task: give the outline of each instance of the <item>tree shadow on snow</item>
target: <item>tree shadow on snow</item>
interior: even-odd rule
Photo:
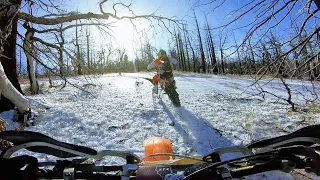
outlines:
[[[75,113],[71,112],[67,112],[62,110],[58,110],[53,108],[49,110],[45,113],[39,116],[35,119],[35,126],[28,127],[27,130],[36,131],[47,135],[53,138],[64,142],[73,143],[78,143],[75,141],[73,141],[78,134],[82,134],[88,130],[88,125],[90,125],[90,122],[86,124],[83,122],[80,115],[77,116]],[[74,139],[71,138],[74,137]]]
[[[203,155],[208,153],[215,149],[227,147],[234,146],[233,142],[229,139],[223,136],[221,132],[217,129],[213,127],[211,123],[210,123],[205,119],[202,118],[195,115],[184,107],[179,107],[176,111],[179,115],[180,116],[182,121],[186,124],[191,136],[194,138],[195,142],[193,142],[193,144],[199,154]]]
[[[167,114],[168,118],[172,121],[176,121],[174,116],[170,111],[163,101],[163,99],[162,101],[160,98],[159,103],[162,107],[163,111]]]
[[[231,140],[223,136],[219,130],[214,128],[207,120],[200,117],[198,117],[188,110],[183,107],[176,108],[175,112],[173,114],[161,99],[159,102],[163,109],[163,110],[168,116],[169,120],[175,121],[175,125],[173,126],[176,130],[183,138],[184,143],[191,145],[196,152],[200,155],[204,155],[218,148],[229,147],[234,145]]]

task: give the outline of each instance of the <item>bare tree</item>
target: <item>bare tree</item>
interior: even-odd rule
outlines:
[[[179,41],[180,43],[179,39],[179,35],[176,31],[175,25],[174,27],[174,32],[173,37],[174,35],[173,39],[175,40],[176,48],[176,55],[178,58],[177,57],[178,61],[178,66],[180,70],[183,70],[183,60],[181,54],[183,54],[179,51],[181,51],[181,49],[179,45]]]
[[[193,71],[196,72],[197,72],[196,67],[196,58],[195,51],[191,43],[191,39],[190,41],[191,37],[189,35],[187,39],[188,40],[188,44],[192,52],[192,57],[193,67]]]
[[[319,11],[319,0],[288,0],[284,1],[274,0],[269,1],[259,0],[252,0],[245,3],[238,8],[230,12],[228,15],[234,17],[233,19],[226,23],[221,26],[212,29],[218,29],[222,28],[224,29],[237,22],[241,19],[246,16],[252,16],[257,17],[253,20],[245,23],[238,28],[242,29],[246,28],[248,32],[243,40],[240,44],[239,47],[247,41],[254,37],[259,31],[265,34],[273,31],[282,24],[286,24],[289,17],[292,13],[296,17],[295,21],[298,21],[298,18],[302,19],[302,22],[300,23],[299,30],[295,35],[283,42],[282,42],[281,46],[288,47],[286,51],[274,61],[272,62],[272,66],[278,61],[282,61],[285,56],[298,49],[300,49],[299,53],[302,53],[301,49],[307,46],[310,40],[318,35],[320,31],[320,27],[316,27],[311,30],[293,47],[291,46],[293,41],[298,40],[301,36],[308,25],[312,24],[316,25],[318,18],[316,15]],[[222,6],[227,0],[205,0],[203,1],[196,1],[195,7],[208,6],[213,5],[213,10]],[[269,68],[263,68],[265,69],[258,72],[262,75],[261,76],[267,72]],[[308,63],[315,58],[307,58]],[[304,70],[304,72],[309,71],[310,70]]]
[[[65,40],[62,29],[62,26],[63,28],[62,23],[59,28],[61,30],[57,33],[60,35],[55,34],[57,42],[58,42],[59,46],[59,51],[58,49],[59,54],[59,58],[58,62],[60,71],[60,75],[63,76],[65,75],[66,71],[64,67],[64,64],[63,51],[65,43]]]
[[[183,26],[184,37],[185,51],[187,56],[188,70],[189,71],[191,71],[190,59],[189,54],[188,48],[187,33],[186,25]]]
[[[204,74],[205,72],[206,74],[206,62],[204,52],[202,41],[200,30],[198,22],[194,11],[194,17],[196,22],[198,37],[200,50],[201,56],[201,64],[202,62],[201,66]]]
[[[238,46],[235,35],[233,34],[235,46],[236,48],[237,55],[239,66],[239,73],[242,74],[243,74],[242,61],[242,57],[240,55],[240,51],[239,53],[240,49]],[[244,45],[241,46],[244,47]]]
[[[24,23],[24,25],[23,25],[27,30],[25,36],[24,43],[23,41],[23,46],[27,60],[27,69],[29,77],[30,87],[31,94],[38,94],[39,90],[38,82],[37,81],[35,71],[33,58],[32,54],[34,54],[34,46],[33,37],[35,32],[36,31],[27,24],[29,23]]]
[[[9,16],[5,17],[1,17],[0,28],[6,32],[8,36],[6,37],[8,44],[1,44],[1,48],[5,48],[1,57],[1,62],[4,68],[4,71],[7,77],[18,91],[14,93],[22,92],[17,78],[16,69],[16,60],[15,49],[17,33],[17,23],[18,19],[39,26],[39,25],[52,26],[59,25],[66,22],[71,23],[78,20],[89,20],[87,19],[95,20],[100,19],[107,20],[111,18],[118,20],[122,20],[126,19],[131,21],[134,26],[134,20],[139,19],[144,19],[151,23],[156,21],[162,27],[170,31],[167,24],[175,23],[179,23],[179,20],[173,17],[172,18],[154,15],[154,13],[147,15],[135,15],[134,13],[130,16],[119,16],[115,7],[118,6],[128,8],[130,12],[133,12],[131,9],[131,5],[119,4],[115,3],[113,7],[114,13],[104,11],[103,6],[106,0],[99,2],[101,14],[90,13],[92,12],[82,14],[75,12],[64,13],[57,5],[43,2],[39,0],[32,3],[39,6],[48,14],[41,16],[36,16],[32,15],[32,10],[28,13],[20,11],[15,11],[13,18],[8,19]],[[0,103],[0,112],[5,110],[12,109],[16,105],[19,109],[20,113],[23,113],[29,109],[28,103],[23,103],[23,100],[6,100],[5,98],[1,98]],[[30,38],[30,40],[56,50],[61,50],[61,47],[35,36]],[[79,62],[79,57],[75,59],[65,47],[62,50],[70,59],[76,62]],[[51,33],[52,31],[61,32],[66,29],[46,28],[48,29],[41,32],[44,33]],[[14,1],[11,1],[16,9],[18,9],[21,2],[21,0]],[[43,66],[54,71],[38,59],[36,60]],[[39,33],[41,31],[33,26],[35,33]],[[71,25],[68,28],[80,26],[76,23],[75,25]],[[49,9],[54,9],[56,13],[52,13]],[[106,23],[102,23],[107,27],[112,27]],[[80,48],[78,44],[78,51],[77,55],[79,56]],[[5,95],[11,97],[8,93],[2,93]],[[12,32],[10,35],[10,31],[8,31],[8,26]],[[10,58],[11,60],[7,62],[6,58]],[[31,55],[35,58],[32,52]],[[5,41],[2,38],[1,41]],[[82,74],[81,70],[79,74]]]
[[[217,60],[216,58],[214,45],[213,40],[211,33],[210,27],[208,21],[207,22],[207,18],[205,15],[206,25],[207,43],[209,59],[211,60],[211,64],[213,73],[216,74],[218,73]]]
[[[91,64],[92,58],[90,62],[90,32],[87,28],[86,33],[86,37],[87,43],[86,41],[87,49],[87,66],[90,70],[91,67]]]
[[[219,32],[219,45],[220,53],[221,61],[221,65],[222,73],[225,73],[225,69],[224,64],[225,66],[224,53],[225,47],[224,47],[226,43],[227,38],[227,34],[223,34],[223,33],[220,29]]]
[[[184,71],[186,71],[186,59],[184,49],[183,43],[180,31],[178,33],[178,38],[177,36],[178,41],[178,45],[179,51],[178,51],[180,56],[182,68],[180,68]]]
[[[251,55],[250,59],[251,59],[249,63],[250,65],[250,74],[255,73],[256,73],[257,69],[256,71],[256,60],[255,56],[256,57],[253,46],[252,47],[252,43],[250,39],[248,42],[248,43],[250,54]]]
[[[304,87],[298,90],[290,90],[291,86],[285,78],[290,77],[307,78],[312,81],[318,78],[319,74],[318,72],[320,64],[318,57],[319,51],[320,28],[318,24],[320,7],[320,0],[282,0],[284,1],[274,0],[267,1],[261,0],[252,0],[247,2],[242,1],[238,1],[238,7],[228,13],[226,17],[229,21],[224,21],[221,26],[212,27],[211,30],[218,29],[222,31],[234,30],[246,32],[245,36],[237,42],[231,43],[227,43],[229,50],[233,50],[228,57],[232,57],[237,56],[237,62],[242,63],[243,73],[250,73],[254,72],[258,75],[253,84],[259,86],[259,94],[270,94],[289,104],[294,111],[297,107],[296,96],[300,96],[299,99],[304,98],[306,103],[311,102],[315,102],[318,96],[316,92],[310,92],[310,89]],[[263,89],[265,86],[259,84],[261,79],[265,74],[274,77],[269,82],[275,79],[280,80],[283,86],[283,89],[287,92],[287,96],[282,96],[268,92]],[[215,12],[215,8],[220,8],[228,2],[237,3],[232,1],[222,0],[199,0],[194,3],[194,8],[200,8],[204,6],[211,8],[208,13]],[[226,49],[220,47],[222,66],[226,63],[229,69],[235,68],[237,64],[231,61],[226,62],[222,49]],[[290,29],[289,33],[282,33],[277,34],[278,31],[284,29]],[[307,93],[313,95],[308,98]],[[220,46],[222,39],[220,35]]]
[[[8,14],[6,16],[2,16],[0,20],[0,25],[1,33],[3,34],[0,40],[0,47],[1,55],[0,59],[2,64],[5,76],[1,76],[3,82],[7,82],[5,84],[9,85],[8,81],[11,81],[10,86],[7,87],[7,90],[11,89],[12,95],[4,95],[9,92],[2,90],[3,92],[0,99],[0,112],[15,108],[13,102],[18,102],[19,100],[11,98],[15,97],[19,97],[22,101],[27,99],[22,97],[22,91],[17,77],[16,62],[16,43],[15,45],[16,40],[17,24],[18,20],[17,15],[17,11],[9,11],[10,7],[13,10],[17,10],[20,4],[21,4],[21,0],[17,0],[10,5],[6,8],[0,12]],[[22,113],[29,108],[23,108],[23,107],[19,106],[19,111]],[[5,41],[10,42],[15,42],[13,43],[5,43]],[[3,85],[1,88],[5,88]],[[29,103],[23,103],[27,105]],[[10,87],[11,85],[15,88]]]
[[[12,83],[18,84],[16,71],[13,73],[12,70],[16,70],[16,66],[9,63],[4,63],[4,60],[8,61],[11,58],[15,59],[11,61],[16,62],[15,55],[15,42],[13,45],[6,42],[9,40],[16,40],[16,36],[12,36],[11,33],[16,31],[17,25],[17,21],[16,17],[18,10],[19,6],[22,2],[15,2],[13,1],[9,3],[8,2],[7,7],[2,7],[1,11],[0,22],[0,35],[1,33],[0,42],[0,55],[1,59],[0,68],[0,90],[1,96],[5,96],[0,99],[1,103],[0,104],[0,112],[13,108],[12,105],[16,105],[18,111],[15,111],[16,119],[24,123],[26,119],[31,117],[31,113],[28,100],[24,97],[22,93],[17,90],[17,88],[21,90],[20,85],[16,88]],[[7,74],[11,75],[14,74],[16,75],[16,77],[14,77],[9,80]],[[7,71],[4,70],[3,65],[8,68],[12,68],[10,73],[7,69]],[[23,129],[25,124],[23,124],[19,129]],[[6,52],[9,57],[5,56]]]

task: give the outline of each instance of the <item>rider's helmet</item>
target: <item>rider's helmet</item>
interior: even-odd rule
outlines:
[[[158,57],[162,59],[160,60],[167,60],[167,54],[165,50],[161,49],[160,49],[158,53]]]

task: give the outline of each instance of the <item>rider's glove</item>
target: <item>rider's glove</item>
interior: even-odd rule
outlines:
[[[37,173],[38,169],[37,164],[38,160],[34,157],[26,155],[21,155],[23,156],[14,157],[9,159],[1,158],[0,159],[0,179],[3,180],[17,179],[18,180],[34,180],[38,179],[37,177]],[[24,171],[21,171],[21,167],[22,168],[25,167]],[[28,165],[27,166],[27,167],[24,166]]]

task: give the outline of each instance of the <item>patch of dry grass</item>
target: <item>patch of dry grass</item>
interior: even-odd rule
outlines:
[[[0,132],[5,131],[6,131],[6,121],[0,117]]]
[[[304,112],[317,114],[320,113],[320,105],[315,103],[308,105],[304,107],[299,107],[298,106],[297,111],[301,111]]]

